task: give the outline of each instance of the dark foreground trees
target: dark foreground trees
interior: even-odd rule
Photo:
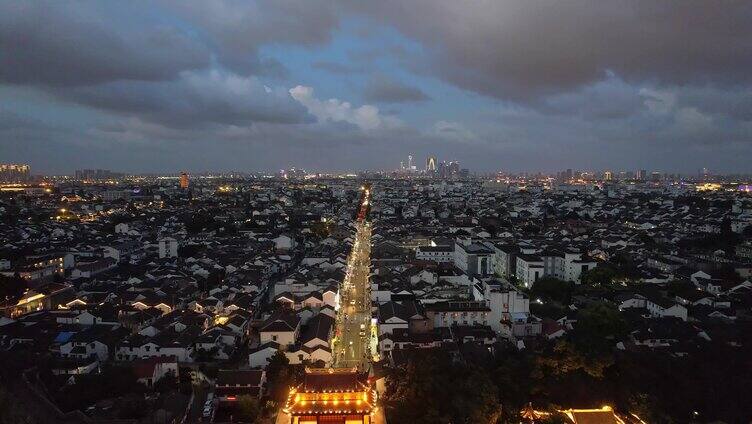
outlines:
[[[685,351],[686,355],[673,354],[670,349],[656,350],[632,348],[621,350],[616,348],[617,341],[626,339],[626,327],[620,315],[608,304],[595,303],[580,312],[578,328],[558,340],[531,342],[522,350],[511,344],[499,343],[494,347],[495,359],[483,366],[454,361],[443,351],[418,350],[410,354],[406,363],[388,375],[384,403],[389,423],[520,423],[518,412],[530,401],[537,409],[598,408],[607,403],[622,412],[635,412],[647,422],[664,423],[709,422],[745,423],[752,422],[752,404],[748,399],[752,389],[752,346],[727,344],[720,340],[695,340],[692,345],[684,345],[679,351]],[[738,323],[744,333],[752,330],[748,324]]]
[[[426,351],[414,351],[412,356],[403,369],[397,371],[389,377],[385,402],[389,422],[397,424],[402,423],[495,423],[500,413],[497,388],[483,369],[460,363],[453,363],[448,355],[440,351]]]

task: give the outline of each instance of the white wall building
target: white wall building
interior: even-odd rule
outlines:
[[[538,256],[523,254],[519,254],[516,259],[517,263],[516,268],[516,276],[518,281],[526,287],[531,287],[533,283],[544,276],[544,262],[542,258]]]
[[[450,246],[419,246],[416,250],[416,260],[430,261],[440,263],[449,263],[454,261],[454,249]]]
[[[170,237],[166,237],[159,240],[159,259],[168,258],[174,258],[178,257],[178,243],[176,239]]]

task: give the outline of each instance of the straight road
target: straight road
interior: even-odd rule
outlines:
[[[361,369],[366,369],[370,359],[370,351],[369,346],[371,333],[370,326],[371,317],[370,282],[370,260],[371,226],[365,219],[365,213],[370,197],[370,191],[366,190],[356,222],[356,235],[352,251],[348,260],[348,265],[345,278],[340,287],[340,306],[337,315],[334,363],[334,367],[357,367]]]

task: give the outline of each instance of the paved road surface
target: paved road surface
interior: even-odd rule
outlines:
[[[202,385],[193,387],[194,393],[194,398],[189,411],[186,423],[195,423],[202,422],[203,409],[207,396],[209,388],[205,386]]]
[[[358,367],[366,370],[370,357],[369,345],[371,332],[370,327],[371,316],[370,283],[369,279],[370,271],[370,262],[371,224],[359,219],[356,223],[356,235],[352,252],[348,260],[347,274],[340,288],[340,308],[338,312],[334,363],[334,367]],[[364,202],[368,201],[366,195]]]

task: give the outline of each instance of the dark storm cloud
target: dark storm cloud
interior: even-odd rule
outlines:
[[[143,120],[179,128],[216,124],[223,125],[249,125],[255,122],[290,123],[310,122],[311,118],[305,108],[293,99],[286,90],[267,87],[253,77],[243,77],[218,71],[196,73],[184,73],[177,81],[163,82],[122,81],[88,87],[60,90],[56,93],[62,98],[99,109],[139,117]]]
[[[682,104],[697,108],[702,111],[707,113],[724,115],[730,118],[745,121],[752,121],[752,87],[738,87],[734,89],[725,90],[710,86],[702,87],[686,87],[679,92],[677,101]]]
[[[206,67],[209,63],[209,52],[204,46],[174,28],[163,26],[154,26],[147,28],[116,29],[111,18],[103,16],[90,4],[79,2],[18,1],[0,3],[0,81],[15,84],[66,86],[84,85],[125,79],[155,81],[172,79],[181,71]]]
[[[612,77],[583,87],[575,91],[549,96],[533,105],[545,113],[579,116],[583,118],[596,120],[603,119],[620,119],[627,118],[638,112],[646,110],[645,102],[647,97],[641,95],[638,89],[617,78]]]
[[[413,87],[391,78],[385,75],[374,75],[367,83],[364,92],[364,99],[369,102],[395,103],[425,101],[431,99],[423,91],[416,87]]]
[[[407,36],[420,40],[426,48],[427,61],[415,65],[463,88],[499,98],[522,100],[569,91],[604,77],[609,69],[628,81],[652,81],[663,84],[682,84],[712,81],[719,84],[752,83],[752,1],[709,2],[705,0],[629,1],[580,0],[555,2],[530,0],[513,0],[462,2],[451,0],[419,0],[408,2],[388,0],[378,2],[360,2],[354,7],[359,11],[395,27]]]
[[[37,120],[22,116],[14,112],[6,110],[0,110],[0,131],[5,131],[21,129],[37,128],[46,127],[46,125]]]
[[[289,75],[289,70],[280,62],[273,58],[264,58],[255,53],[241,54],[229,54],[226,52],[219,52],[218,59],[226,68],[240,75],[248,76],[253,75],[277,79],[286,79]]]
[[[231,0],[206,1],[202,0],[163,0],[164,4],[168,5],[175,11],[198,26],[215,42],[221,63],[236,72],[247,76],[257,72],[256,61],[247,59],[258,54],[258,50],[261,46],[269,44],[288,44],[308,46],[321,45],[330,41],[332,30],[338,26],[340,18],[332,0],[261,0],[255,1]]]
[[[339,16],[332,1],[320,0],[259,0],[255,1],[237,0],[221,0],[209,2],[201,0],[166,0],[162,2],[169,5],[180,14],[190,19],[218,40],[222,46],[230,49],[247,50],[253,49],[267,43],[286,43],[313,46],[328,42],[331,37],[331,30],[339,24]]]

